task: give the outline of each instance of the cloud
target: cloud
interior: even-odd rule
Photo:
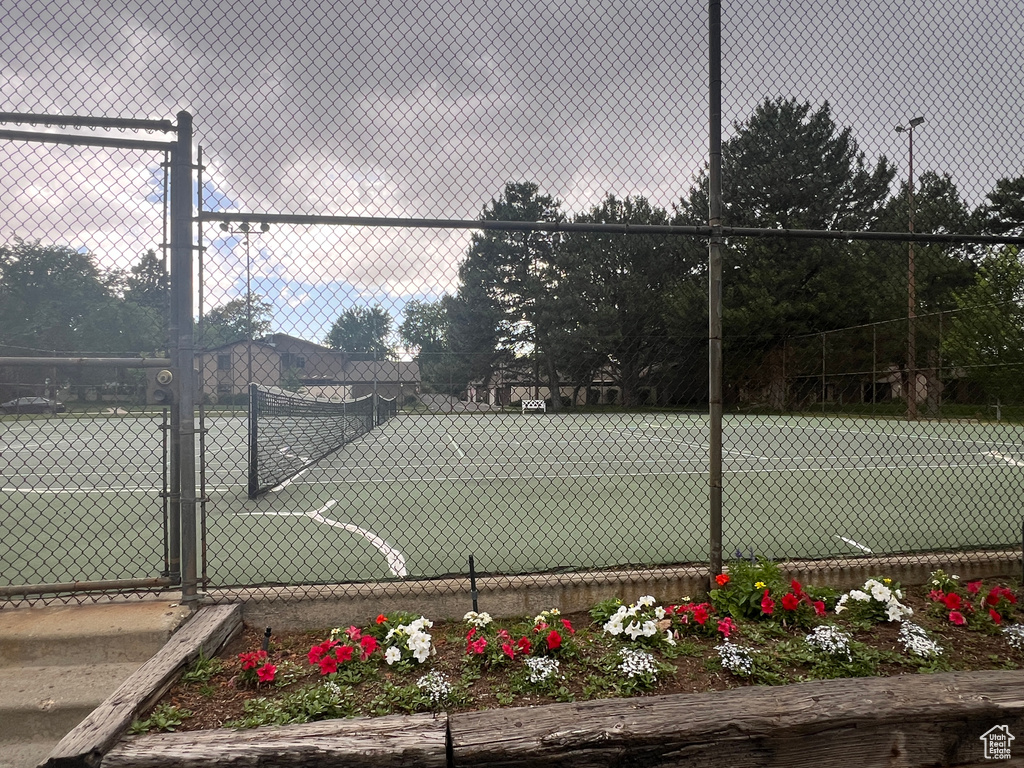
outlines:
[[[607,194],[640,194],[665,207],[684,194],[707,154],[707,27],[705,2],[593,0],[575,4],[539,0],[361,1],[182,0],[71,4],[26,0],[0,0],[0,110],[169,119],[189,109],[203,153],[204,204],[220,210],[395,217],[475,218],[508,181],[534,180],[572,215],[596,204]],[[860,1],[848,4],[726,4],[723,19],[723,121],[727,132],[767,95],[830,102],[839,123],[849,125],[870,159],[883,154],[902,163],[906,146],[891,127],[912,113],[927,115],[926,129],[914,137],[918,168],[952,172],[967,199],[976,203],[1000,176],[1018,175],[1024,166],[1018,119],[1024,100],[1017,53],[1024,23],[1012,4]],[[152,154],[0,144],[0,238],[19,236],[86,246],[108,264],[121,266],[159,243],[163,227]],[[455,287],[457,264],[469,242],[468,232],[279,226],[261,241],[274,276],[290,286],[328,286],[401,301],[411,295],[436,295]],[[239,244],[217,244],[208,254],[208,298],[238,290]]]

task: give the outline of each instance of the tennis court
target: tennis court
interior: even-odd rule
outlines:
[[[207,418],[205,568],[210,586],[338,582],[463,574],[470,553],[481,571],[513,573],[707,561],[708,418],[699,414],[651,412],[626,414],[400,414],[255,501],[247,498],[246,419],[238,417]],[[1018,501],[1024,462],[1024,435],[1019,425],[948,422],[909,422],[847,418],[728,416],[725,423],[724,548],[778,557],[822,557],[1013,545],[1020,536]],[[17,443],[5,443],[2,475],[4,536],[45,535],[65,543],[1,573],[7,584],[52,567],[45,557],[81,562],[70,548],[95,550],[96,573],[76,575],[84,579],[120,570],[148,576],[161,565],[160,464],[131,468],[129,477],[113,463],[125,448],[92,437],[70,466],[46,473],[26,470],[45,448],[29,439],[24,429]],[[59,519],[41,520],[39,500],[51,494],[64,498]],[[131,439],[150,440],[157,425],[134,418]],[[123,538],[112,547],[104,529],[114,519]],[[38,429],[52,429],[53,421],[40,421]]]

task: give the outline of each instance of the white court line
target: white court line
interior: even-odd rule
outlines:
[[[384,556],[390,571],[395,577],[406,577],[408,574],[404,557],[400,551],[396,549],[372,532],[352,524],[343,523],[324,517],[322,513],[328,510],[338,502],[331,500],[318,510],[306,512],[242,512],[240,516],[292,516],[307,517],[319,523],[333,527],[339,528],[361,536],[380,551]]]
[[[998,459],[1013,466],[1024,467],[1024,462],[1002,454],[996,451],[989,451],[983,455],[986,455]]]
[[[462,450],[459,447],[455,440],[451,435],[447,435],[447,439],[458,456],[460,460],[465,460],[466,456]]]
[[[844,542],[864,552],[868,553],[872,553],[871,549],[855,541],[845,537],[839,535],[835,535],[835,538],[839,539]]]
[[[778,430],[820,432],[830,434],[850,434],[895,437],[903,437],[921,440],[944,441],[969,445],[977,445],[986,446],[995,443],[1004,443],[1008,441],[998,439],[978,440],[965,439],[948,436],[942,436],[924,435],[907,432],[881,432],[866,430],[840,429],[834,429],[819,427],[804,427],[792,425],[781,425],[776,427]],[[1016,446],[1016,443],[1011,443]]]

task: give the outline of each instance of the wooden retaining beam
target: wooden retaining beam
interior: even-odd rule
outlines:
[[[634,768],[719,768],[856,766],[860,767],[1024,765],[1024,670],[817,681],[780,687],[751,687],[714,693],[620,699],[452,714],[449,721],[453,767],[458,768],[529,768],[623,766]],[[1012,762],[985,760],[983,734],[1003,725],[1016,737]]]
[[[220,605],[200,608],[169,640],[159,652],[146,662],[96,709],[58,743],[40,768],[98,768],[105,754],[125,732],[138,712],[153,704],[166,692],[188,664],[202,653],[210,658],[242,628],[241,605]]]
[[[243,730],[224,729],[147,735],[127,738],[108,753],[101,768],[198,768],[202,766],[230,766],[234,768],[263,768],[267,766],[286,766],[290,768],[327,768],[337,766],[348,768],[446,768],[446,716],[421,715],[331,720],[290,726],[272,726]]]

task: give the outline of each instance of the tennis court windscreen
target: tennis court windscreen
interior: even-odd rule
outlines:
[[[362,436],[397,412],[397,399],[388,400],[372,395],[349,401],[330,401],[254,384],[250,386],[248,497],[254,498],[297,474],[352,441]]]

